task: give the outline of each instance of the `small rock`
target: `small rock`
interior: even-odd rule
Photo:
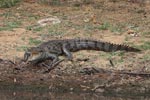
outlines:
[[[85,18],[83,21],[86,23],[90,21],[90,19],[89,18]]]
[[[13,92],[13,96],[16,96],[16,92]]]
[[[130,35],[134,37],[137,37],[138,35],[139,34],[135,31],[133,30],[129,30],[126,32],[129,36]]]
[[[100,93],[104,93],[105,90],[101,88],[99,88],[95,90],[95,92]]]
[[[70,91],[73,91],[74,89],[75,88],[70,88]]]
[[[43,77],[42,79],[41,77],[40,81],[44,81]]]
[[[15,66],[14,70],[22,70],[20,68],[16,67]]]
[[[55,16],[53,17],[47,18],[39,20],[37,23],[41,26],[46,26],[48,24],[54,24],[52,25],[61,23],[61,21]]]
[[[14,79],[14,83],[18,82],[17,81],[15,77]]]

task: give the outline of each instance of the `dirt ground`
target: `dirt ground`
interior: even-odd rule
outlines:
[[[142,2],[139,0],[100,0],[94,0],[89,3],[78,3],[50,5],[46,4],[38,3],[36,1],[32,0],[32,2],[26,0],[22,2],[15,6],[10,8],[0,8],[0,59],[0,81],[5,83],[30,84],[45,84],[51,87],[59,80],[60,81],[59,87],[63,87],[63,82],[68,84],[75,80],[76,85],[68,87],[71,90],[78,85],[79,85],[86,90],[91,90],[99,86],[100,86],[106,82],[100,83],[106,79],[109,80],[113,80],[115,77],[116,81],[114,82],[107,82],[113,89],[116,84],[119,86],[124,86],[123,83],[126,86],[131,85],[139,86],[141,91],[141,87],[145,91],[149,91],[149,88],[146,87],[150,83],[149,78],[138,76],[134,77],[129,75],[111,75],[107,73],[100,75],[95,75],[85,76],[80,73],[81,70],[85,68],[100,68],[113,71],[123,71],[139,73],[150,73],[150,30],[150,12],[149,14],[150,7],[150,3],[146,0]],[[62,62],[58,67],[51,72],[44,74],[42,72],[47,69],[44,67],[31,66],[27,66],[19,61],[23,58],[24,51],[29,47],[35,46],[45,41],[56,39],[66,39],[70,38],[86,38],[106,41],[111,43],[124,44],[138,48],[142,50],[141,52],[137,53],[125,52],[107,53],[99,51],[81,51],[73,53],[74,63],[67,61]],[[45,26],[39,26],[38,21],[47,18],[58,18],[60,21],[60,23],[54,24],[50,22]],[[114,67],[109,63],[110,59],[114,63]],[[93,78],[100,80],[97,84],[91,83],[98,81]],[[103,92],[103,89],[99,89],[98,92]],[[144,87],[140,84],[144,84],[145,83]],[[139,83],[138,85],[133,82]],[[118,87],[119,92],[120,87]]]

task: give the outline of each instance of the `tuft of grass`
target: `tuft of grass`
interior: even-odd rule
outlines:
[[[110,29],[111,32],[122,32],[122,29],[119,27],[115,26],[111,26]]]
[[[7,22],[6,25],[7,27],[14,28],[18,28],[21,24],[21,22],[20,21],[16,21],[14,22]]]
[[[71,6],[69,5],[76,7],[80,7],[82,5],[93,4],[93,0],[38,0],[38,3],[46,4],[54,6],[65,6],[63,5]]]
[[[143,43],[140,47],[141,48],[145,50],[149,50],[150,48],[150,41],[147,41]]]
[[[27,26],[26,29],[27,30],[31,30],[35,27],[32,25],[31,26]]]
[[[22,0],[0,0],[0,8],[9,8],[14,6],[19,2]]]
[[[105,22],[101,25],[100,25],[99,29],[102,30],[108,30],[110,27],[111,26],[109,22]]]
[[[30,30],[36,32],[40,32],[46,27],[42,27],[35,25],[30,25],[32,26],[28,26],[27,25],[26,30]]]
[[[122,56],[118,61],[118,63],[120,63],[124,62],[124,60]]]
[[[27,50],[27,46],[19,46],[21,47],[17,47],[16,50],[19,51],[26,51]]]
[[[150,32],[143,32],[143,34],[142,32],[143,36],[150,36]]]
[[[57,36],[65,33],[58,31],[53,31],[48,33],[50,34],[48,35],[53,36]]]
[[[115,2],[113,3],[118,2],[121,0],[108,0],[111,2]]]
[[[1,16],[6,18],[7,19],[12,16],[13,16],[13,13],[10,11],[6,11],[8,12],[5,12],[1,14],[0,15]]]
[[[39,32],[43,30],[45,28],[43,27],[35,27],[37,28],[33,28],[33,32],[34,31],[38,32],[39,30]]]
[[[124,51],[121,51],[117,52],[112,52],[110,53],[112,57],[113,56],[122,56],[126,53]]]
[[[148,55],[144,55],[143,58],[144,62],[146,60],[150,60],[150,56]]]
[[[120,63],[124,62],[123,55],[124,57],[125,52],[124,51],[121,51],[117,52],[111,52],[109,58],[107,59],[112,59],[114,55],[115,56],[118,56],[119,58],[120,59],[116,62],[114,63]]]
[[[38,0],[39,3],[51,5],[56,5],[54,6],[58,5],[56,6],[61,5],[61,0]]]
[[[113,25],[108,22],[105,22],[97,28],[100,30],[110,30],[112,32],[122,32],[122,28],[121,27],[117,25]]]
[[[29,38],[29,44],[32,45],[37,45],[41,43],[43,41],[31,38]]]
[[[87,30],[93,30],[97,28],[98,27],[94,27],[94,26],[90,24],[86,24],[85,26],[84,24],[84,29]]]
[[[93,0],[83,0],[83,4],[89,4],[93,3]]]
[[[62,28],[58,25],[54,25],[48,28],[48,35],[52,36],[56,36],[64,34],[64,32],[60,31],[59,28]]]
[[[50,0],[52,1],[51,4],[54,5],[61,5],[61,0]]]
[[[20,38],[24,41],[25,41],[25,37]]]
[[[0,27],[0,31],[7,30],[12,30],[14,28],[19,28],[21,24],[21,22],[19,21],[16,21],[12,22],[5,22],[3,27]]]

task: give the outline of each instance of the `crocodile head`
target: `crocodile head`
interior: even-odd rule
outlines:
[[[31,62],[37,59],[41,56],[42,52],[42,50],[40,48],[36,47],[32,47],[28,49],[24,54],[24,61],[27,62]]]

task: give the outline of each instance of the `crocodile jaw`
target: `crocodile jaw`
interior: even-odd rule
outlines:
[[[41,53],[37,53],[25,52],[24,57],[24,61],[27,62],[31,62],[37,59],[41,56]]]

